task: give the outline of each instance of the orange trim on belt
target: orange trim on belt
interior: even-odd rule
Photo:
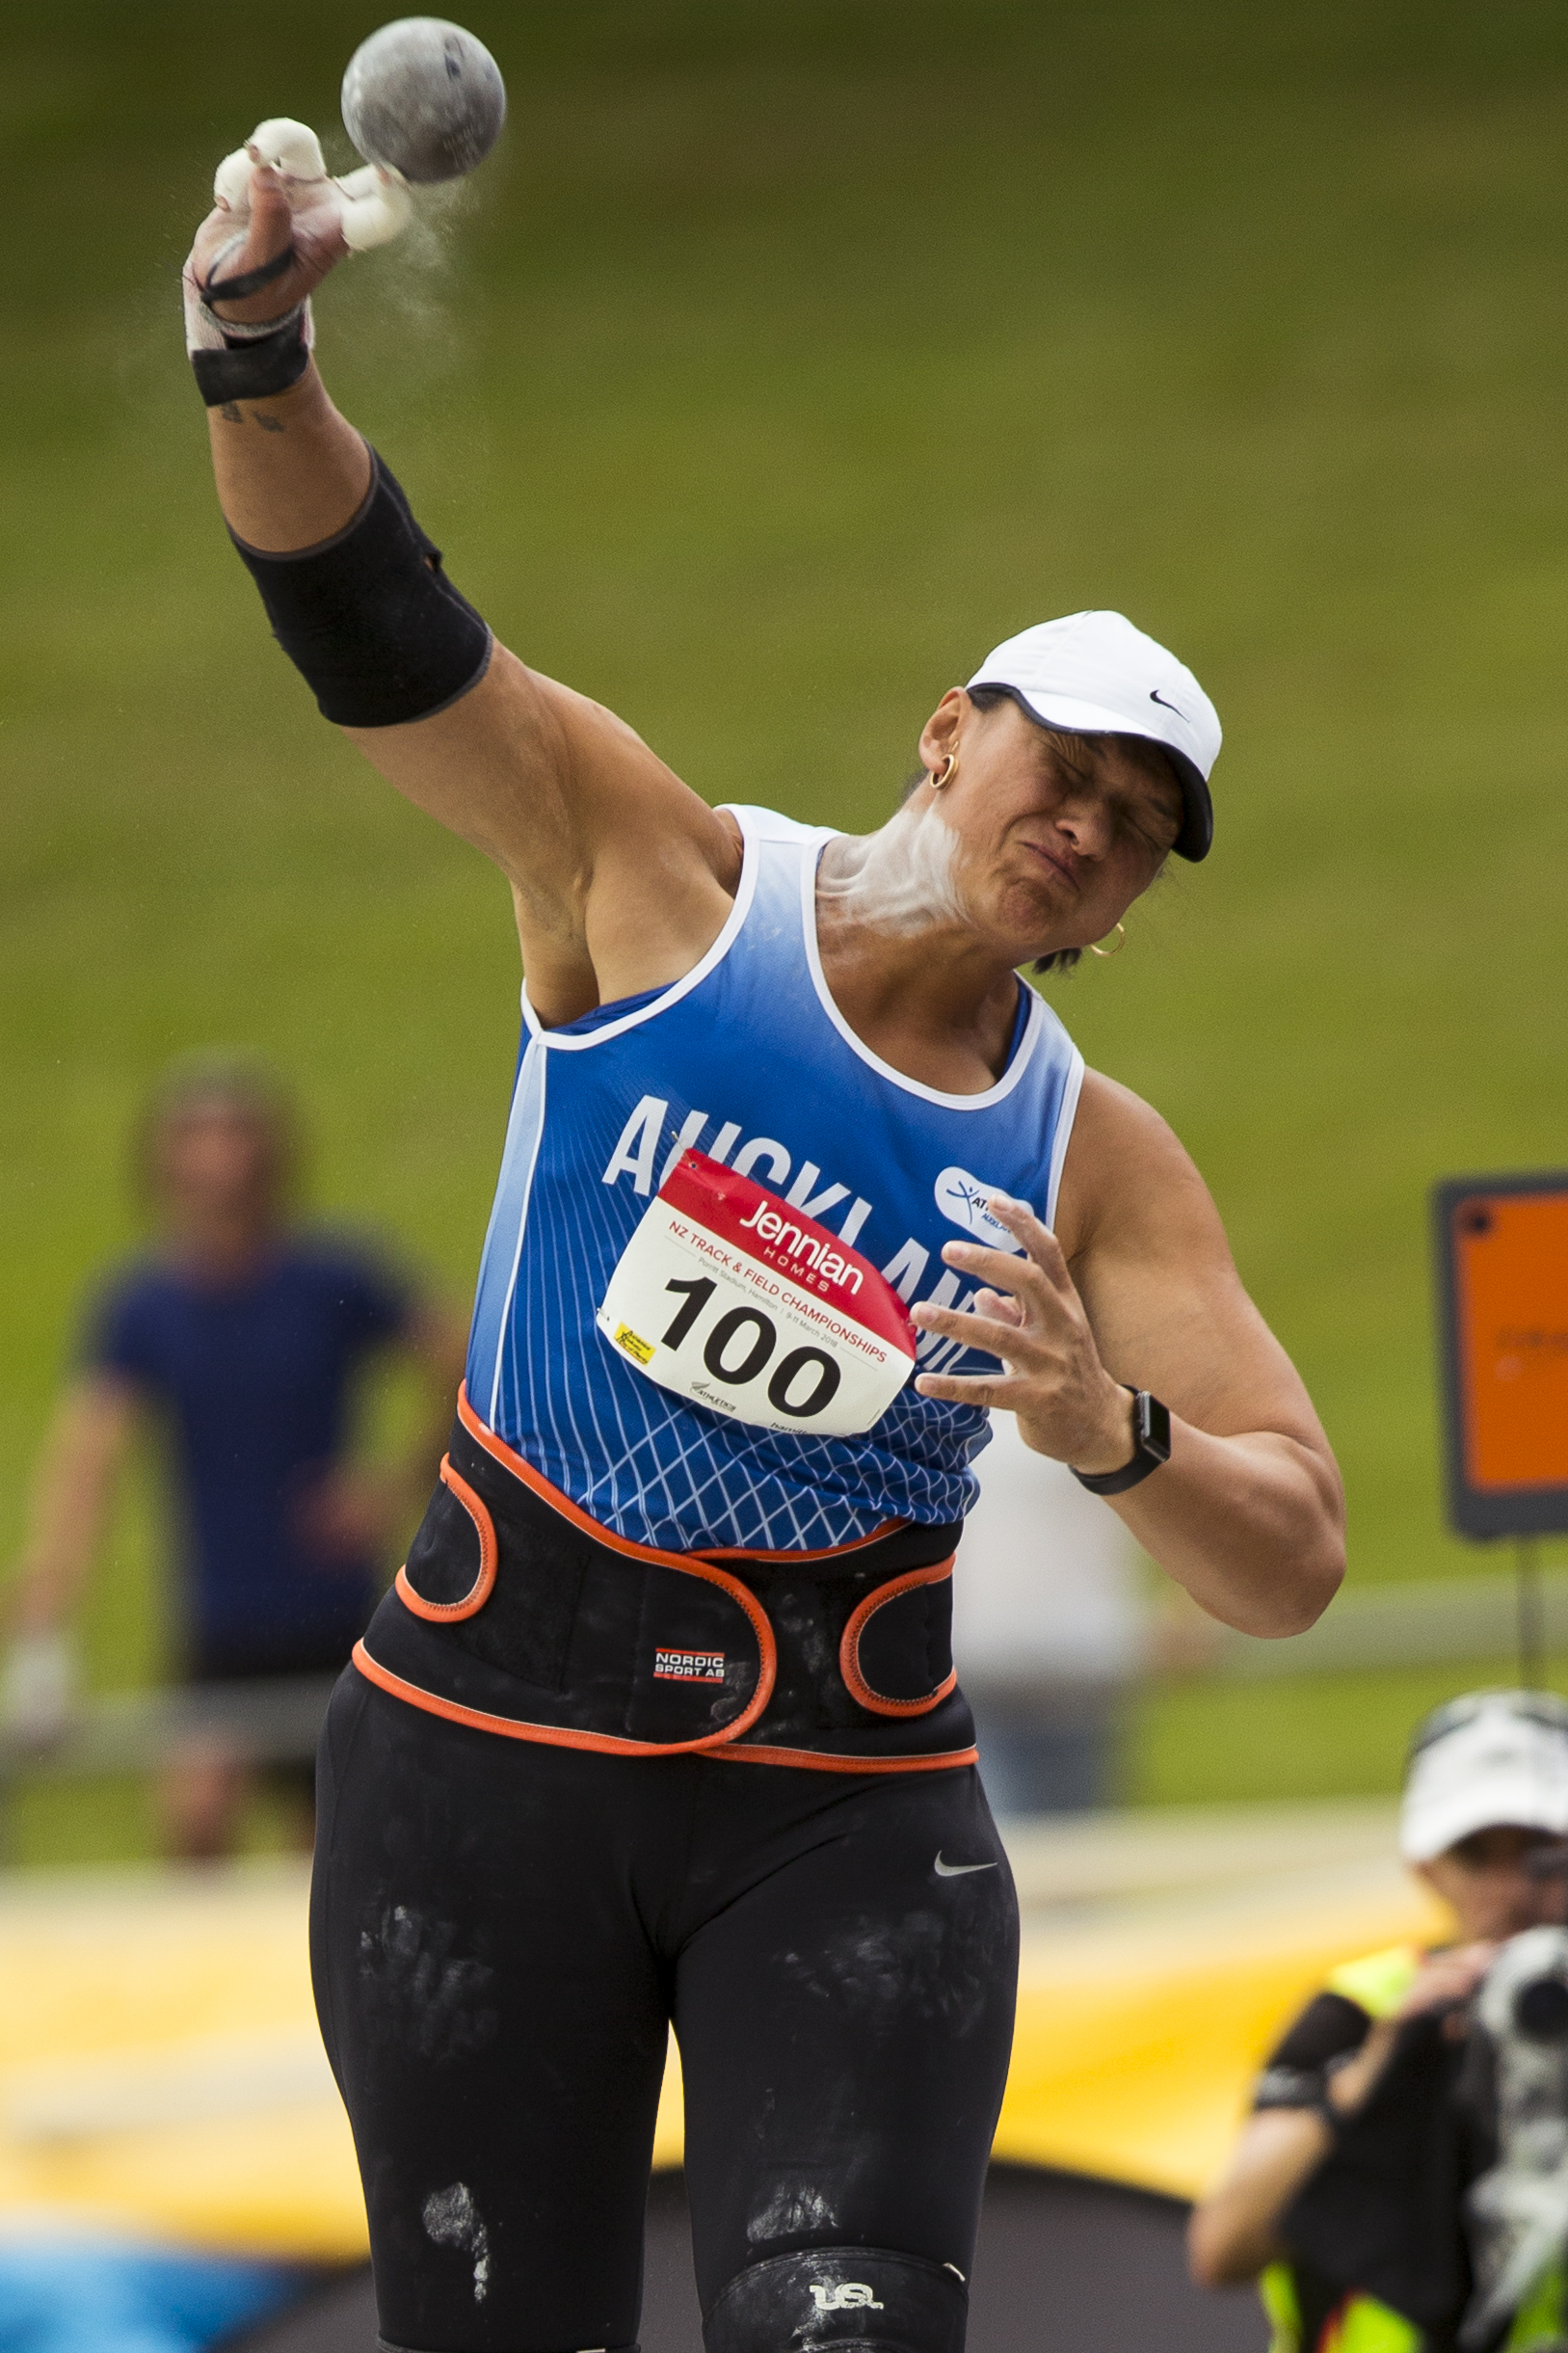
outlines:
[[[867,1534],[840,1544],[815,1550],[791,1549],[773,1551],[759,1550],[744,1547],[702,1547],[703,1557],[712,1560],[739,1559],[767,1564],[784,1564],[829,1560],[867,1547],[901,1530],[910,1523],[894,1518],[883,1522]]]
[[[458,1412],[461,1422],[481,1448],[559,1514],[598,1542],[628,1557],[690,1570],[690,1558],[638,1543],[601,1525],[533,1467],[482,1422],[469,1404],[465,1381],[459,1392]]]
[[[695,1750],[736,1738],[757,1719],[772,1695],[777,1670],[777,1646],[771,1622],[758,1601],[742,1582],[696,1555],[682,1555],[637,1543],[600,1525],[488,1429],[469,1405],[465,1382],[460,1391],[457,1409],[463,1425],[487,1453],[562,1516],[602,1545],[633,1559],[663,1565],[718,1587],[742,1608],[757,1637],[759,1654],[758,1683],[745,1710],[720,1732],[686,1744],[631,1744],[612,1740],[612,1746],[654,1753]],[[589,1736],[573,1735],[568,1745],[596,1746]]]
[[[373,1659],[361,1639],[353,1648],[353,1664],[370,1682],[401,1700],[472,1728],[549,1746],[634,1756],[704,1753],[725,1760],[860,1775],[958,1769],[978,1763],[977,1747],[909,1757],[859,1758],[768,1745],[733,1746],[765,1710],[776,1679],[777,1652],[773,1627],[759,1602],[743,1584],[714,1564],[725,1557],[784,1564],[827,1559],[864,1548],[908,1523],[886,1521],[868,1536],[817,1551],[758,1553],[731,1547],[682,1555],[639,1543],[601,1525],[489,1429],[471,1407],[464,1382],[458,1398],[458,1418],[482,1449],[560,1515],[611,1551],[699,1577],[728,1593],[743,1609],[759,1644],[759,1675],[752,1699],[735,1721],[715,1733],[679,1743],[648,1742],[532,1723],[468,1707],[415,1686]],[[955,1555],[944,1562],[906,1573],[872,1591],[852,1614],[840,1646],[840,1667],[853,1697],[874,1712],[897,1717],[928,1712],[956,1686],[956,1669],[930,1697],[911,1701],[886,1699],[873,1693],[859,1669],[859,1635],[875,1610],[906,1591],[951,1576]],[[423,1604],[399,1570],[399,1596],[420,1616],[471,1615],[488,1595],[495,1575],[493,1525],[481,1500],[446,1460],[440,1474],[481,1529],[481,1571],[475,1589],[458,1605]],[[492,1555],[486,1579],[485,1526],[490,1527]]]
[[[418,1593],[408,1577],[406,1564],[398,1568],[394,1589],[407,1607],[421,1618],[438,1622],[461,1620],[475,1615],[490,1597],[497,1574],[498,1549],[492,1517],[480,1495],[452,1468],[449,1456],[443,1456],[439,1475],[472,1521],[479,1540],[480,1562],[476,1579],[466,1594],[451,1603],[433,1602]]]
[[[963,1767],[979,1762],[977,1748],[905,1758],[856,1758],[762,1745],[738,1748],[726,1745],[734,1735],[729,1730],[697,1741],[675,1744],[645,1743],[615,1736],[595,1734],[500,1716],[447,1700],[405,1680],[372,1659],[361,1639],[355,1646],[351,1660],[357,1671],[388,1695],[423,1710],[478,1730],[544,1745],[640,1757],[704,1751],[718,1761],[751,1761],[766,1765],[857,1774],[931,1771]]]
[[[752,1551],[742,1547],[704,1547],[696,1554],[682,1555],[641,1544],[602,1526],[491,1431],[471,1408],[465,1381],[460,1388],[457,1410],[464,1427],[482,1448],[558,1512],[600,1542],[630,1556],[686,1568],[694,1558],[718,1562],[731,1558],[769,1563],[811,1562],[834,1558],[870,1545],[909,1524],[896,1518],[884,1522],[867,1535],[822,1550]]]
[[[978,1749],[973,1746],[957,1751],[906,1757],[862,1758],[836,1756],[828,1753],[757,1744],[716,1751],[714,1761],[751,1761],[772,1766],[797,1767],[810,1770],[862,1774],[928,1772],[978,1764]]]
[[[380,1664],[369,1654],[362,1639],[356,1644],[350,1658],[358,1671],[385,1693],[422,1710],[484,1732],[552,1746],[643,1757],[720,1751],[749,1725],[758,1713],[756,1698],[731,1725],[693,1740],[668,1743],[647,1742],[509,1718],[452,1701],[410,1682]]]
[[[839,1648],[840,1672],[852,1697],[864,1708],[886,1717],[906,1718],[928,1712],[954,1689],[957,1679],[955,1668],[930,1695],[912,1699],[890,1698],[875,1692],[866,1680],[860,1665],[859,1647],[862,1635],[872,1615],[903,1593],[951,1577],[955,1554],[944,1562],[909,1571],[875,1589],[862,1599],[845,1626]]]

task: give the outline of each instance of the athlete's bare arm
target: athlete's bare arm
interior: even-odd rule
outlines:
[[[948,1261],[997,1287],[977,1303],[1008,1345],[1009,1377],[995,1382],[921,1376],[925,1394],[1014,1407],[1030,1444],[1087,1472],[1113,1469],[1130,1454],[1129,1385],[1155,1390],[1177,1416],[1173,1460],[1115,1505],[1146,1548],[1215,1616],[1255,1633],[1287,1634],[1313,1622],[1342,1573],[1342,1501],[1334,1461],[1300,1382],[1241,1290],[1208,1191],[1163,1122],[1123,1090],[1091,1079],[1080,1106],[1060,1207],[1060,1243],[1025,1209],[1000,1210],[1027,1249],[1025,1259],[949,1243]],[[355,731],[355,739],[398,789],[488,853],[511,879],[533,1005],[547,1024],[683,976],[721,931],[739,877],[739,837],[613,715],[498,651],[480,683],[448,707],[413,723]],[[1154,877],[1165,835],[1112,821],[1123,802],[1159,797],[1147,780],[1061,778],[1014,713],[984,722],[955,694],[928,725],[921,751],[959,770],[946,821],[968,822],[1005,906],[1010,832],[992,840],[1003,803],[1059,852],[1031,869],[1036,896],[1059,869],[1072,881],[1069,940],[1097,937]],[[1039,946],[969,913],[933,917],[915,937],[848,923],[822,942],[829,981],[874,1050],[890,1034],[900,1069],[960,1092],[983,1090],[1000,1068],[1015,1005],[1013,968]],[[371,484],[370,455],[311,369],[289,392],[211,412],[215,469],[226,517],[241,541],[273,553],[318,546],[353,521]],[[255,172],[247,244],[224,271],[252,270],[295,245],[295,269],[228,311],[236,320],[274,317],[319,282],[343,252],[335,216],[292,215],[270,173]],[[203,283],[234,226],[221,210],[199,231],[193,259]],[[984,1346],[976,1320],[920,1307],[916,1321]]]
[[[491,856],[511,881],[533,1004],[546,1023],[569,1019],[598,1003],[678,978],[692,967],[723,926],[739,874],[739,831],[693,793],[620,719],[497,649],[485,679],[456,705],[412,724],[347,732],[397,789]],[[334,408],[313,364],[289,392],[209,411],[216,481],[226,520],[241,541],[271,553],[313,548],[346,527],[364,502],[372,472],[363,438]],[[296,243],[297,268],[257,295],[223,307],[235,320],[275,316],[319,283],[344,252],[333,220],[320,232],[306,215],[292,215],[270,172],[254,174],[249,242],[223,265],[226,277],[253,269]],[[198,236],[194,259],[201,271],[233,234],[232,215],[213,212]]]
[[[917,1306],[916,1324],[994,1350],[1010,1368],[1002,1378],[922,1376],[917,1384],[926,1395],[1013,1409],[1031,1447],[1084,1471],[1110,1471],[1130,1457],[1129,1388],[1152,1390],[1172,1410],[1172,1459],[1111,1504],[1137,1539],[1213,1617],[1253,1635],[1287,1636],[1312,1624],[1336,1591],[1343,1570],[1343,1496],[1333,1455],[1300,1378],[1240,1284],[1214,1204],[1193,1163],[1163,1119],[1122,1085],[1087,1073],[1065,1165],[1055,1235],[1022,1206],[992,1205],[1027,1249],[1023,1259],[956,1241],[943,1248],[947,1262],[992,1286],[969,1313]]]

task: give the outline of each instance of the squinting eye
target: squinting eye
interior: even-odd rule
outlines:
[[[1162,814],[1129,816],[1129,828],[1146,845],[1158,855],[1166,855],[1173,847],[1181,826]]]

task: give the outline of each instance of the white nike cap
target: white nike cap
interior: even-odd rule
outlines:
[[[1195,863],[1207,855],[1212,840],[1212,810],[1208,781],[1223,739],[1216,710],[1191,672],[1162,647],[1115,611],[1088,611],[1036,625],[997,646],[967,684],[1003,689],[1045,727],[1076,732],[1139,735],[1158,743],[1172,756],[1183,791],[1185,816],[1174,849]]]
[[[1568,1704],[1551,1693],[1492,1690],[1464,1696],[1436,1710],[1417,1731],[1411,1752],[1400,1817],[1400,1851],[1411,1863],[1426,1862],[1479,1830],[1503,1825],[1531,1828],[1559,1836],[1568,1835]]]

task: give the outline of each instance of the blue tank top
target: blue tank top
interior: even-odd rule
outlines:
[[[897,1073],[856,1037],[828,993],[816,947],[815,874],[830,829],[809,828],[763,810],[734,808],[745,850],[733,909],[710,949],[680,981],[617,1007],[609,1019],[545,1031],[523,995],[524,1030],[500,1176],[482,1259],[466,1370],[469,1404],[492,1431],[595,1519],[625,1537],[668,1550],[816,1551],[854,1541],[889,1520],[957,1523],[977,1492],[970,1462],[989,1435],[983,1411],[921,1397],[908,1384],[871,1431],[853,1438],[767,1431],[673,1396],[635,1371],[596,1325],[596,1313],[621,1253],[681,1151],[694,1148],[758,1183],[837,1233],[879,1269],[903,1299],[966,1307],[976,1287],[942,1263],[941,1245],[960,1233],[1011,1247],[979,1200],[992,1188],[1027,1201],[1050,1224],[1084,1065],[1057,1018],[1031,991],[1022,1033],[1002,1079],[982,1094],[947,1095]],[[920,1369],[977,1373],[995,1368],[989,1355],[922,1334]]]

